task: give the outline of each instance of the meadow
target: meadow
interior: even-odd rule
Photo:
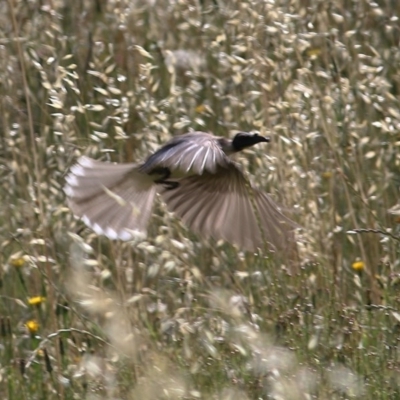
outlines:
[[[230,399],[400,399],[400,263],[399,252],[400,230],[400,105],[400,2],[393,0],[127,0],[8,0],[0,3],[0,388],[3,399]],[[65,175],[80,155],[116,162],[139,162],[171,137],[196,129],[231,138],[236,131],[256,131],[271,138],[271,142],[244,152],[238,159],[250,180],[270,194],[300,227],[296,232],[296,251],[288,257],[278,256],[262,250],[253,255],[222,241],[205,240],[190,231],[158,200],[146,239],[134,242],[112,241],[97,235],[69,212],[63,191]]]

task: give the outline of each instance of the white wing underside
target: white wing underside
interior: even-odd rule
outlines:
[[[153,204],[156,191],[152,181],[148,176],[138,172],[135,164],[114,164],[96,161],[86,157],[81,157],[76,165],[72,167],[70,173],[66,178],[66,185],[64,189],[68,199],[68,204],[75,215],[81,217],[85,224],[92,228],[97,234],[101,234],[113,239],[129,240],[137,236],[145,235]]]

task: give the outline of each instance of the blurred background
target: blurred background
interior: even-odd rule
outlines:
[[[96,0],[9,0],[0,3],[0,261],[0,374],[2,398],[14,399],[324,399],[393,399],[400,395],[399,201],[400,91],[400,3],[394,0],[257,0],[230,1],[216,0]],[[203,240],[190,232],[158,201],[146,241],[122,243],[98,237],[70,214],[62,188],[67,170],[80,155],[116,162],[139,162],[173,136],[197,129],[230,138],[237,131],[254,130],[271,137],[271,143],[245,152],[239,159],[250,179],[283,206],[286,214],[298,223],[296,260],[243,252],[227,243]]]

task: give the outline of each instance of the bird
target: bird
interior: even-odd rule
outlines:
[[[206,239],[224,240],[233,244],[245,251],[255,251],[266,248],[270,251],[284,251],[297,225],[282,213],[280,208],[269,195],[252,184],[245,176],[240,165],[234,160],[233,156],[245,149],[261,143],[268,143],[271,139],[255,133],[239,132],[231,139],[204,132],[191,132],[175,136],[141,163],[127,163],[123,164],[98,161],[86,156],[81,156],[65,178],[64,190],[70,210],[98,235],[104,235],[110,239],[126,241],[145,236],[157,192],[169,211],[173,212],[188,228]]]

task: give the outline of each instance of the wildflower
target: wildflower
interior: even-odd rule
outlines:
[[[331,178],[332,177],[332,173],[331,171],[327,171],[322,173],[322,178],[327,180]]]
[[[310,48],[306,50],[306,52],[307,56],[312,59],[316,59],[321,53],[321,49],[319,48]]]
[[[359,260],[360,261],[357,261],[353,262],[352,266],[353,270],[357,271],[357,272],[361,271],[365,268],[365,264],[364,262]]]
[[[39,327],[39,323],[35,320],[30,320],[25,323],[25,326],[29,332],[29,333],[34,334],[38,331]]]
[[[33,306],[37,306],[44,302],[47,299],[44,297],[40,296],[37,296],[33,297],[29,297],[27,301],[29,305]]]
[[[202,104],[198,105],[195,109],[196,113],[202,113],[206,111],[206,108],[204,104]]]
[[[21,257],[16,257],[11,259],[9,263],[12,267],[19,268],[23,267],[25,265],[25,261],[24,257],[19,256]]]

